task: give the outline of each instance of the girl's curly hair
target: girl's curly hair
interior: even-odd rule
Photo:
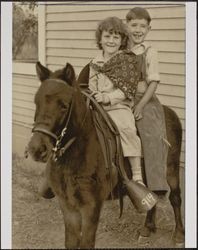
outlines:
[[[97,45],[99,49],[102,49],[101,42],[100,44],[101,40],[102,33],[103,31],[107,31],[111,33],[120,34],[121,36],[121,43],[120,50],[128,49],[130,45],[130,35],[127,28],[126,24],[123,23],[122,20],[116,17],[109,17],[103,20],[99,23],[95,33]]]

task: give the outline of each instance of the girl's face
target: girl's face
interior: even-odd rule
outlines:
[[[131,19],[128,23],[127,21],[128,28],[131,35],[131,38],[134,45],[142,43],[144,41],[147,34],[150,30],[151,27],[148,24],[147,20],[145,19],[136,19],[132,20]]]
[[[102,31],[101,40],[101,45],[104,52],[104,56],[107,57],[113,56],[119,49],[121,45],[121,35],[113,32],[105,31],[106,30]]]

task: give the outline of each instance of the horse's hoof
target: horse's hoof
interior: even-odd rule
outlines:
[[[175,245],[179,247],[180,245],[184,245],[185,241],[184,236],[183,234],[182,236],[175,238]]]
[[[139,232],[140,236],[145,237],[149,237],[151,233],[151,232],[155,232],[156,230],[156,228],[154,227],[145,227],[145,226],[139,230]]]
[[[185,246],[185,243],[184,242],[182,243],[175,243],[175,247],[178,248],[182,248],[182,250]]]
[[[49,192],[44,194],[44,195],[41,196],[46,199],[51,199],[55,197],[54,193],[50,191]]]
[[[180,245],[184,244],[185,240],[185,234],[183,229],[182,231],[178,231],[174,233],[175,244],[179,246]]]
[[[139,232],[140,236],[145,237],[149,237],[151,233],[150,229],[146,227],[144,227],[140,229]]]
[[[138,240],[138,246],[142,248],[145,248],[149,246],[150,242],[150,238],[148,237],[146,237],[139,235]]]
[[[54,193],[52,192],[51,188],[46,189],[48,190],[43,190],[41,191],[40,189],[40,194],[43,198],[47,199],[51,199],[55,197]]]

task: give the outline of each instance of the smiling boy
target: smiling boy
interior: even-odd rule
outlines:
[[[135,100],[135,105],[133,109],[134,116],[136,120],[136,125],[138,129],[142,143],[145,167],[146,180],[148,188],[158,194],[164,194],[168,189],[166,178],[166,171],[168,148],[168,144],[166,138],[166,128],[165,124],[164,111],[162,106],[155,94],[155,92],[160,81],[158,69],[158,57],[157,52],[145,39],[151,28],[150,24],[151,18],[147,10],[141,7],[135,7],[128,12],[126,16],[126,20],[129,31],[131,35],[131,51],[137,55],[142,55],[143,59],[141,73],[142,77],[138,84]]]

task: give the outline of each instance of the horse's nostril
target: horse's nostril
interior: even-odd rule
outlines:
[[[44,145],[42,145],[40,149],[40,154],[41,158],[43,158],[44,159],[47,155],[47,147]]]
[[[39,149],[41,156],[42,154],[42,156],[46,154],[47,150],[47,147],[44,145],[43,145],[40,147],[40,151]]]
[[[44,145],[42,145],[40,149],[41,154],[42,152],[46,152],[47,151],[47,147]]]

